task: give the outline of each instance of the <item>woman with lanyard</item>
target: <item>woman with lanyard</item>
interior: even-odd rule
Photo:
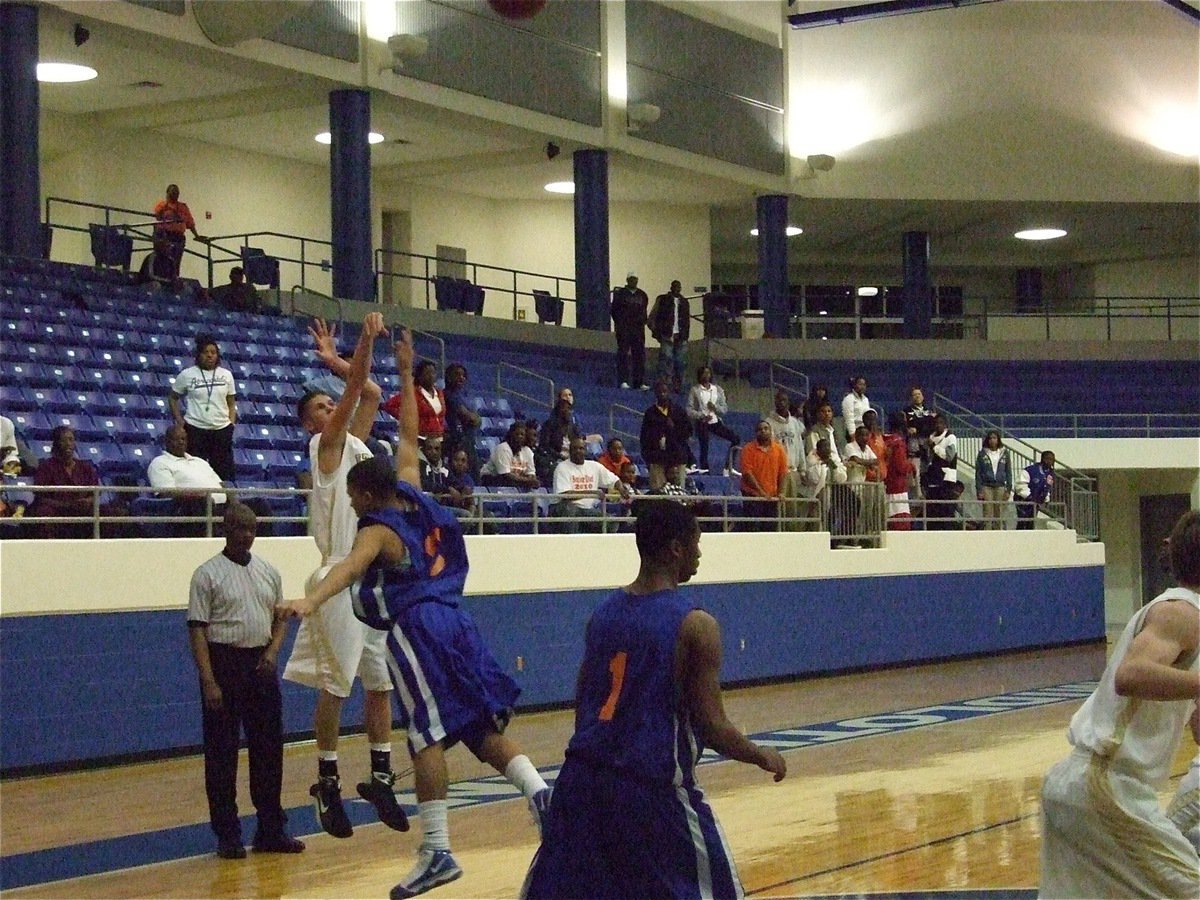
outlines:
[[[183,370],[175,379],[168,401],[175,422],[183,426],[187,433],[189,453],[208,461],[223,481],[234,482],[233,437],[236,414],[234,377],[230,371],[219,366],[220,352],[216,342],[211,336],[201,335],[196,338],[195,364]],[[179,399],[186,398],[186,409],[181,415]]]

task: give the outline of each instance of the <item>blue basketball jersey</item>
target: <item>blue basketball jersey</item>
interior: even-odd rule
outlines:
[[[400,498],[412,504],[412,509],[386,508],[359,518],[358,529],[380,524],[392,529],[400,538],[408,552],[405,561],[393,567],[375,559],[352,590],[354,615],[370,627],[386,631],[403,611],[420,602],[434,601],[456,606],[462,595],[469,566],[461,528],[453,512],[405,482],[398,482],[397,491]]]
[[[696,605],[673,589],[639,597],[618,589],[594,613],[587,627],[585,655],[580,674],[575,730],[566,753],[599,766],[620,770],[638,779],[681,785],[694,784],[694,767],[703,750],[701,738],[692,725],[674,677],[674,658],[681,622]]]

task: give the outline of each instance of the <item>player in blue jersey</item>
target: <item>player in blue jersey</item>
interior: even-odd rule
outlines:
[[[360,521],[353,548],[306,597],[283,606],[282,614],[308,616],[329,598],[351,585],[355,614],[370,626],[387,631],[393,678],[402,709],[401,724],[407,729],[423,836],[415,867],[390,891],[392,899],[412,897],[458,878],[463,873],[450,851],[447,823],[448,774],[444,751],[459,740],[482,761],[494,767],[526,796],[540,825],[551,793],[533,765],[512,739],[503,734],[520,689],[491,656],[472,618],[459,606],[469,565],[460,525],[453,513],[420,491],[416,407],[412,377],[413,350],[408,331],[395,345],[400,384],[400,438],[393,471],[384,459],[368,459],[355,465],[346,476],[347,492]]]
[[[777,750],[753,744],[725,717],[719,680],[722,651],[718,622],[676,587],[692,577],[698,569],[700,532],[693,511],[675,501],[646,501],[638,514],[635,538],[642,564],[635,582],[617,591],[596,609],[587,627],[585,653],[577,684],[576,730],[568,746],[543,829],[542,842],[521,892],[524,898],[729,898],[744,894],[722,832],[695,778],[695,767],[706,745],[732,759],[760,766],[780,781],[786,774],[786,763]]]

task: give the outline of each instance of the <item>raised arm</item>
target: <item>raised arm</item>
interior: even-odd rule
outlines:
[[[400,425],[395,460],[397,478],[417,488],[421,488],[418,451],[419,424],[413,376],[414,355],[411,332],[407,329],[401,329],[398,340],[394,344],[395,359],[398,371],[400,404],[398,420]]]
[[[316,318],[308,329],[314,340],[317,359],[334,375],[346,381],[349,376],[351,363],[340,356],[336,349],[336,329],[329,326],[323,319]],[[360,399],[349,425],[349,432],[364,441],[370,433],[382,398],[382,391],[378,384],[368,377],[363,386]]]
[[[723,706],[719,678],[722,656],[720,629],[715,619],[703,610],[693,610],[684,619],[680,632],[680,640],[684,656],[682,677],[684,697],[692,717],[701,730],[706,744],[728,758],[755,765],[764,770],[773,773],[775,782],[781,781],[786,775],[786,763],[780,753],[773,748],[758,746],[751,741],[728,719]]]
[[[364,320],[357,345],[346,375],[346,387],[320,437],[318,455],[321,470],[326,473],[332,472],[340,459],[350,421],[368,378],[375,338],[384,331],[382,316],[378,313],[369,313]]]

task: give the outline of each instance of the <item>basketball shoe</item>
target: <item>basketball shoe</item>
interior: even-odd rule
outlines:
[[[537,792],[529,801],[529,807],[534,820],[538,827],[540,837],[544,838],[546,829],[552,793],[552,788],[547,787]]]
[[[343,806],[340,788],[340,779],[336,776],[320,776],[317,783],[310,787],[310,794],[313,798],[317,816],[323,830],[335,837],[348,838],[354,833]]]
[[[404,879],[393,887],[388,895],[393,900],[401,900],[419,895],[441,885],[458,879],[464,873],[449,850],[434,850],[420,848],[417,863]]]
[[[394,788],[396,777],[394,772],[380,773],[373,773],[369,781],[357,783],[358,794],[374,806],[381,822],[394,830],[405,832],[409,830],[410,826],[407,815],[396,799]]]

